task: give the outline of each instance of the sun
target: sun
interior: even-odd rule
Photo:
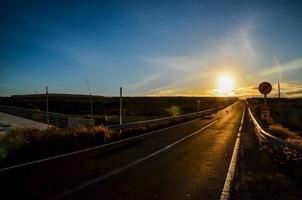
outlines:
[[[218,93],[221,95],[226,95],[231,94],[232,90],[233,92],[234,86],[234,81],[232,77],[228,75],[223,75],[218,78]]]

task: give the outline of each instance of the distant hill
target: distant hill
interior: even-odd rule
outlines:
[[[201,100],[200,107],[201,110],[221,105],[225,105],[236,100],[236,97],[123,97],[123,106],[127,115],[132,116],[140,115],[149,116],[170,116],[172,111],[178,114],[183,114],[197,111],[197,100]],[[54,112],[68,114],[76,114],[83,115],[90,114],[90,95],[64,94],[48,94],[49,104],[49,111]],[[14,95],[10,97],[0,97],[0,104],[32,109],[45,110],[46,104],[46,94],[31,94],[29,95]],[[119,97],[92,96],[94,112],[95,114],[104,115],[118,115],[119,111]]]
[[[77,98],[75,99],[84,98],[90,98],[90,95],[74,94],[61,94],[53,93],[49,93],[48,96],[52,98],[64,98],[68,99],[68,98],[72,99]],[[46,94],[29,94],[25,95],[12,95],[11,98],[25,98],[30,99],[45,98],[46,96]],[[94,99],[95,98],[104,98],[104,96],[94,95],[92,95]]]

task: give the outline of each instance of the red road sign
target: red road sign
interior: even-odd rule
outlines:
[[[272,85],[270,83],[266,82],[262,82],[259,86],[258,88],[259,92],[265,95],[269,94],[272,90]]]
[[[261,107],[261,111],[266,111],[270,110],[270,107],[265,105],[262,105]]]
[[[261,119],[265,120],[269,120],[270,118],[270,107],[265,105],[262,105],[260,109],[261,109]]]

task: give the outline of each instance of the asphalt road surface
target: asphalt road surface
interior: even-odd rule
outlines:
[[[5,113],[0,112],[0,132],[6,133],[12,128],[23,127],[36,128],[41,129],[45,129],[48,127],[47,124],[42,123],[27,119],[12,115]]]
[[[103,148],[74,155],[5,171],[0,172],[1,199],[27,198],[36,199],[146,199],[219,199],[226,175],[240,124],[243,106],[243,102],[238,102],[210,116],[188,122],[173,128],[157,132],[142,140],[123,146],[112,146],[108,148]]]

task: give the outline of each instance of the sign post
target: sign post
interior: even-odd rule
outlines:
[[[261,119],[268,120],[270,117],[270,107],[266,105],[262,105],[261,108]]]
[[[270,83],[266,82],[262,82],[258,87],[259,92],[264,95],[264,105],[261,105],[261,119],[265,120],[269,120],[270,118],[270,108],[267,104],[267,94],[269,94],[272,90],[272,85]]]
[[[201,111],[200,110],[200,106],[201,100],[198,100],[196,101],[197,105],[197,112]]]

